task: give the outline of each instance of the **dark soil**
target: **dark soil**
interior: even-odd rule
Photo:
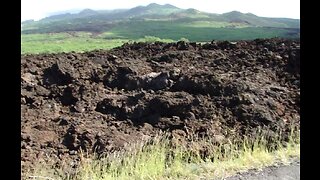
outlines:
[[[166,131],[175,135],[174,137],[186,138],[190,134],[202,136],[220,137],[216,141],[224,141],[231,132],[240,137],[245,134],[251,134],[259,127],[263,127],[271,133],[280,130],[286,133],[292,124],[299,125],[300,121],[300,42],[294,40],[272,39],[259,39],[252,41],[239,41],[235,43],[226,41],[203,44],[182,42],[174,43],[143,43],[125,44],[121,47],[108,51],[96,51],[84,53],[69,53],[34,55],[21,55],[21,151],[22,155],[21,159],[23,169],[40,159],[48,159],[59,161],[67,159],[78,159],[79,151],[100,154],[121,149],[127,144],[152,137],[160,131]]]

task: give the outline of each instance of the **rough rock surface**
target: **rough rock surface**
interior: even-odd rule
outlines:
[[[160,131],[167,131],[183,138],[191,133],[206,136],[224,137],[227,130],[231,129],[238,135],[252,132],[256,128],[260,126],[266,127],[272,131],[279,129],[286,131],[291,123],[299,124],[300,120],[300,41],[276,39],[258,39],[251,41],[240,41],[233,43],[227,41],[202,44],[181,42],[175,43],[141,43],[127,44],[109,51],[96,51],[84,53],[70,53],[31,55],[21,55],[21,151],[22,155],[21,159],[23,168],[28,166],[37,159],[49,157],[58,161],[67,158],[76,159],[80,149],[85,152],[100,154],[121,149],[127,144],[143,139],[148,139]]]

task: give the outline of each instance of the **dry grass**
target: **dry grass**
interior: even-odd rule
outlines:
[[[261,132],[255,139],[244,137],[241,141],[235,139],[226,143],[215,143],[209,138],[196,138],[187,146],[173,146],[167,135],[157,136],[151,143],[137,144],[131,146],[131,150],[118,152],[109,154],[103,158],[98,160],[92,156],[89,157],[82,155],[79,167],[71,174],[62,169],[55,169],[47,164],[40,164],[34,170],[27,173],[23,176],[28,177],[34,176],[29,179],[78,179],[85,180],[118,179],[122,180],[131,179],[180,179],[221,178],[233,175],[238,172],[246,171],[250,169],[259,169],[264,167],[281,163],[289,163],[291,159],[300,157],[300,130],[297,128],[293,128],[287,141],[283,143],[281,134],[279,134],[271,140]],[[205,157],[200,153],[204,146],[207,153]]]

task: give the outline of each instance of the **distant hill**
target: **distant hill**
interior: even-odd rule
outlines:
[[[71,31],[84,31],[98,33],[107,32],[122,31],[122,28],[133,28],[137,26],[145,26],[139,28],[145,28],[152,27],[155,23],[159,24],[160,30],[167,30],[172,28],[168,26],[176,27],[177,32],[180,27],[225,28],[268,28],[272,30],[279,28],[282,30],[289,31],[290,36],[297,37],[300,32],[300,19],[277,18],[260,17],[250,13],[243,13],[236,11],[220,14],[209,13],[200,11],[192,8],[188,9],[182,9],[169,4],[161,5],[154,3],[145,6],[139,6],[129,9],[99,10],[85,9],[77,13],[66,13],[50,16],[37,21],[30,20],[22,22],[21,26],[22,34],[45,33],[55,33]],[[144,32],[149,32],[148,29],[144,29],[140,33],[142,36]],[[140,31],[137,27],[135,30]],[[150,33],[147,35],[155,35]]]

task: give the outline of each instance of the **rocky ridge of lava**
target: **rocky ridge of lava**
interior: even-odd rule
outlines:
[[[76,157],[79,150],[91,153],[95,152],[99,154],[122,149],[126,144],[151,137],[160,131],[167,131],[181,138],[185,138],[189,133],[215,137],[225,137],[226,129],[232,129],[240,135],[261,126],[266,127],[273,131],[277,129],[287,129],[290,124],[300,124],[300,42],[295,40],[273,39],[257,39],[252,41],[240,41],[234,42],[222,41],[203,44],[182,42],[174,43],[141,43],[125,44],[120,47],[107,51],[102,50],[83,53],[70,53],[31,55],[21,55],[21,157],[22,165],[26,166],[37,159],[49,157],[59,160],[69,157]]]

